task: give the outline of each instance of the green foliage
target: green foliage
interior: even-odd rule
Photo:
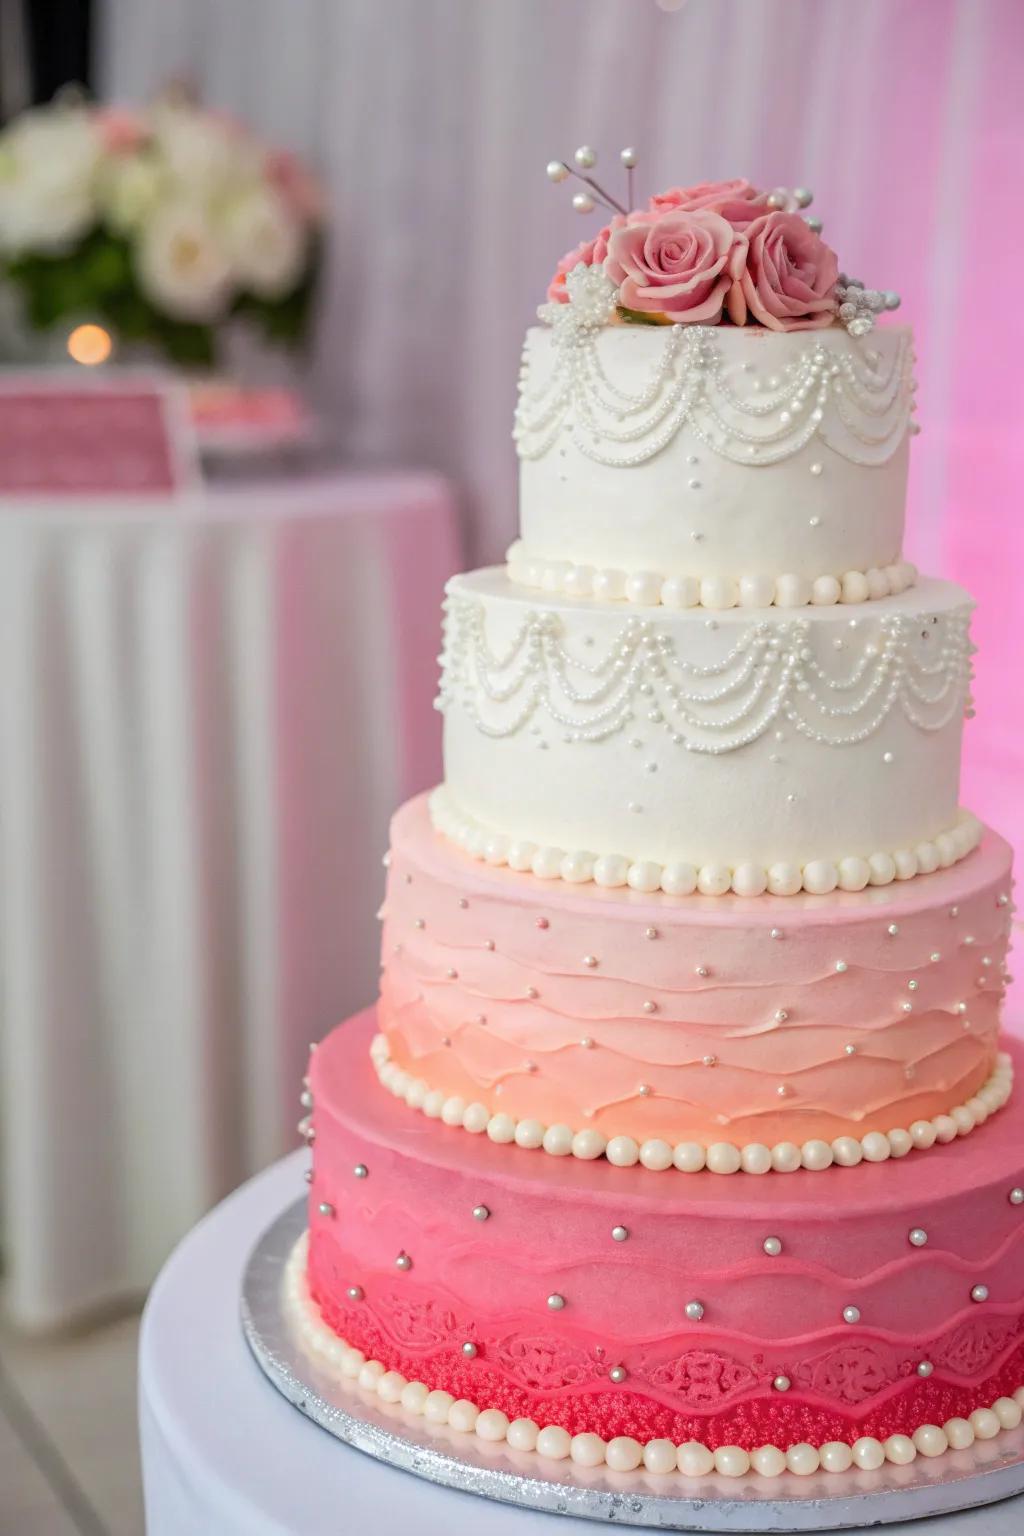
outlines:
[[[121,343],[146,343],[157,348],[171,361],[183,367],[210,367],[216,360],[217,326],[173,319],[161,313],[142,292],[136,280],[129,240],[103,227],[97,227],[71,252],[53,255],[24,254],[0,263],[0,275],[10,280],[21,293],[28,322],[35,330],[47,330],[58,324],[89,317],[107,325]],[[266,300],[247,293],[238,296],[229,313],[253,323],[270,343],[292,347],[300,345],[307,330],[319,256],[317,249],[300,286],[280,300]]]
[[[670,322],[653,314],[634,310],[622,305],[617,305],[616,312],[625,323],[637,325],[654,326],[663,325]]]

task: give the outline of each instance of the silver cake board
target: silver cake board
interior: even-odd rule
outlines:
[[[247,1342],[265,1375],[289,1402],[337,1439],[385,1463],[441,1485],[528,1509],[647,1528],[701,1532],[806,1532],[888,1524],[986,1505],[1024,1491],[1024,1426],[962,1451],[869,1472],[764,1479],[753,1473],[741,1479],[656,1477],[643,1471],[619,1473],[550,1461],[434,1425],[359,1388],[355,1382],[330,1375],[304,1351],[284,1310],[282,1280],[285,1265],[306,1224],[305,1200],[288,1207],[265,1231],[250,1254],[242,1283],[241,1318]]]

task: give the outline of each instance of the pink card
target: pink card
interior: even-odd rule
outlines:
[[[8,370],[0,373],[0,496],[3,502],[73,501],[144,502],[175,500],[196,487],[198,476],[196,446],[184,387],[173,379],[156,374],[111,371],[93,374],[67,369]]]

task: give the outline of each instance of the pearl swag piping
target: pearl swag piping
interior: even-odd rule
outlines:
[[[901,593],[917,584],[916,566],[906,561],[864,571],[850,570],[838,577],[827,573],[814,579],[798,575],[721,577],[669,576],[647,569],[628,571],[617,568],[599,568],[569,561],[533,557],[519,540],[506,553],[508,579],[513,583],[555,595],[589,597],[644,606],[664,606],[675,609],[704,608],[719,611],[741,606],[753,608],[846,605],[856,605]]]
[[[734,1479],[752,1471],[770,1479],[789,1472],[802,1477],[822,1470],[833,1473],[877,1469],[886,1462],[904,1466],[920,1455],[931,1458],[1018,1427],[1024,1417],[1024,1384],[1014,1392],[972,1412],[969,1418],[952,1418],[943,1425],[921,1424],[911,1436],[896,1434],[883,1441],[862,1436],[851,1445],[838,1440],[816,1447],[804,1442],[785,1449],[768,1444],[749,1452],[735,1445],[712,1449],[695,1440],[679,1445],[665,1438],[642,1443],[625,1435],[606,1442],[600,1435],[586,1432],[572,1436],[560,1426],[541,1426],[527,1418],[510,1421],[502,1409],[481,1409],[474,1403],[408,1378],[353,1347],[325,1324],[309,1291],[306,1271],[308,1234],[302,1234],[287,1261],[282,1282],[284,1307],[304,1347],[344,1380],[439,1427],[443,1426],[554,1461],[570,1460],[585,1467],[607,1465],[612,1471],[627,1472],[642,1468],[654,1474],[702,1478],[714,1472]]]
[[[1013,1087],[1013,1065],[1009,1054],[999,1053],[991,1076],[967,1102],[929,1120],[917,1120],[907,1129],[868,1132],[862,1137],[841,1136],[830,1142],[814,1138],[803,1143],[781,1142],[773,1146],[752,1142],[741,1147],[726,1141],[705,1145],[691,1140],[672,1146],[658,1137],[640,1143],[625,1134],[608,1137],[593,1127],[577,1131],[564,1124],[548,1126],[533,1118],[516,1119],[508,1113],[492,1113],[485,1104],[437,1090],[392,1062],[387,1038],[378,1032],[370,1044],[371,1062],[382,1086],[410,1107],[446,1124],[476,1134],[485,1133],[492,1142],[591,1161],[603,1156],[616,1167],[640,1165],[656,1173],[674,1168],[687,1174],[706,1170],[718,1174],[821,1171],[833,1165],[843,1167],[904,1157],[916,1149],[924,1150],[966,1135],[1005,1105]]]
[[[646,893],[721,895],[730,893],[750,897],[762,895],[828,894],[836,889],[859,891],[947,868],[964,858],[979,845],[984,830],[975,817],[962,810],[955,826],[910,849],[876,851],[867,858],[857,855],[834,860],[814,859],[800,865],[782,860],[767,867],[751,860],[732,865],[720,862],[698,866],[684,861],[635,860],[619,854],[563,849],[520,838],[515,839],[468,816],[455,806],[443,784],[430,794],[429,811],[434,828],[476,860],[532,874],[543,880],[559,879],[571,884],[593,883],[608,888],[628,887]]]

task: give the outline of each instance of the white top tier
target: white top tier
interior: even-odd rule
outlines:
[[[753,326],[572,326],[567,316],[552,328],[536,327],[527,332],[515,433],[521,462],[519,577],[558,590],[621,598],[621,577],[594,585],[593,574],[603,571],[685,579],[678,607],[707,599],[685,597],[686,580],[720,579],[726,583],[720,605],[811,601],[808,585],[819,578],[871,573],[872,597],[907,585],[890,574],[900,563],[913,391],[911,333],[906,326],[879,327],[860,339],[841,328],[777,333]]]

